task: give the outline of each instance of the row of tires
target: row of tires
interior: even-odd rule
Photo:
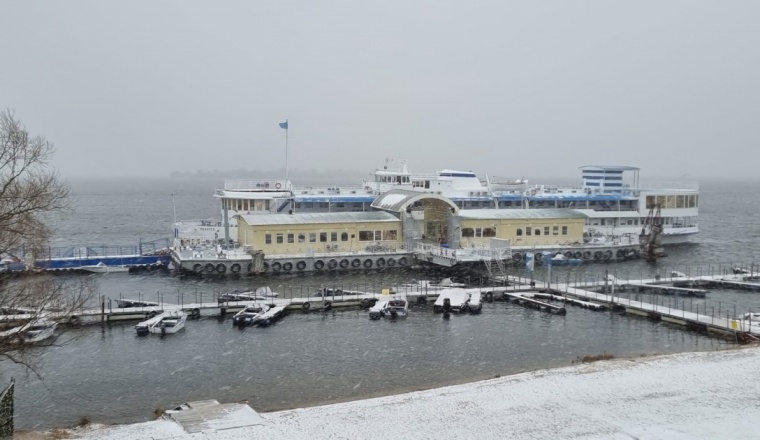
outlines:
[[[350,260],[345,258],[340,260],[336,259],[324,260],[316,260],[313,265],[314,270],[320,271],[326,268],[329,270],[354,268],[352,269],[364,268],[366,269],[392,267],[398,266],[403,267],[409,264],[407,257],[402,257],[397,260],[393,258],[381,258],[374,260],[369,258],[364,260],[357,258]],[[265,262],[263,266],[264,272],[292,272],[294,268],[298,271],[305,271],[307,268],[307,262],[302,260],[295,263],[289,262],[275,262],[270,264]],[[193,272],[200,274],[204,273],[211,274],[217,273],[220,274],[226,274],[228,269],[224,263],[215,264],[211,263],[202,264],[198,263],[193,266]],[[240,273],[243,267],[238,263],[233,263],[229,268],[230,273]],[[249,263],[246,268],[248,273],[253,271],[253,264]]]
[[[640,257],[640,251],[632,249],[619,249],[616,253],[609,249],[605,251],[567,251],[563,253],[564,257],[571,259],[580,259],[592,261],[610,261],[614,257],[619,260],[638,258]],[[518,252],[513,254],[512,258],[515,262],[519,262],[525,259],[526,255]],[[534,257],[536,263],[541,263],[543,259],[549,257],[537,252]]]

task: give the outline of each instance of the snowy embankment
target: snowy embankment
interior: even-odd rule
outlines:
[[[75,433],[87,439],[219,439],[261,438],[269,440],[288,439],[456,439],[467,438],[490,439],[699,439],[760,438],[760,348],[746,348],[736,350],[597,362],[550,370],[543,370],[479,382],[393,396],[308,408],[261,414],[265,421],[265,425],[189,435],[172,421],[159,421],[130,425],[87,429]]]

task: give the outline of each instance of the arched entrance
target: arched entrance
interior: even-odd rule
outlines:
[[[458,207],[450,199],[438,194],[432,194],[406,190],[393,190],[382,195],[375,200],[371,206],[376,209],[388,211],[398,215],[402,221],[403,226],[404,242],[409,246],[422,242],[428,244],[459,248],[459,228]]]

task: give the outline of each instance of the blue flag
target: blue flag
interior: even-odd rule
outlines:
[[[279,123],[280,128],[288,130],[288,122],[287,120],[284,122]]]

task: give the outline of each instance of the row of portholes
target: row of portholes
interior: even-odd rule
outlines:
[[[346,259],[339,260],[333,259],[328,260],[326,264],[324,260],[316,260],[313,265],[314,269],[320,271],[326,268],[329,270],[355,268],[364,268],[368,269],[375,268],[395,267],[397,265],[402,267],[408,265],[408,261],[407,257],[402,257],[397,260],[390,258],[386,259],[381,257],[376,260],[368,259],[363,260],[356,258],[352,260]],[[241,272],[242,266],[238,263],[234,263],[228,267],[223,263],[210,263],[202,264],[198,263],[193,266],[193,272],[200,274],[224,274],[228,272],[235,273]],[[291,272],[294,268],[298,271],[305,271],[307,267],[307,262],[302,260],[295,263],[295,265],[291,262],[275,262],[270,264],[265,262],[263,266],[264,272]],[[253,264],[249,263],[246,268],[248,273],[253,271]]]

